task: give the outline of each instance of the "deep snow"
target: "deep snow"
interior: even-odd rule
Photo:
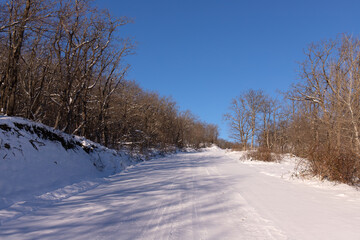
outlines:
[[[29,200],[34,201],[37,196],[72,184],[62,191],[62,197],[69,196],[93,187],[97,184],[89,181],[96,178],[108,176],[122,170],[136,162],[124,152],[119,152],[108,149],[100,145],[80,137],[65,134],[42,124],[15,117],[0,116],[0,209],[8,207],[17,202],[25,201]],[[59,195],[52,198],[58,199]],[[2,220],[0,215],[0,225]]]
[[[302,180],[291,177],[297,160],[289,157],[282,163],[265,163],[253,161],[238,161],[242,153],[227,152],[214,147],[198,153],[182,153],[138,164],[112,176],[83,183],[92,184],[86,191],[66,197],[66,187],[50,192],[30,201],[20,202],[0,211],[0,219],[4,220],[0,228],[0,239],[251,239],[360,239],[360,195],[357,190],[345,185],[335,185],[314,180]],[[16,217],[6,217],[15,212],[23,214]]]

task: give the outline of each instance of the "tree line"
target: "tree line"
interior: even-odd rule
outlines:
[[[0,107],[1,113],[10,116],[19,116],[40,122],[69,133],[81,135],[105,145],[118,148],[125,146],[142,150],[153,147],[165,149],[170,146],[184,147],[189,146],[199,147],[206,143],[212,143],[216,141],[218,134],[217,126],[201,122],[189,111],[181,112],[173,100],[141,89],[135,82],[127,81],[126,76],[130,66],[126,63],[126,56],[134,52],[134,40],[121,36],[121,29],[132,21],[126,17],[115,18],[106,11],[94,7],[89,0],[2,0],[0,4]]]
[[[299,65],[299,81],[283,94],[284,99],[278,101],[261,90],[248,90],[233,99],[228,112],[225,116],[230,126],[232,139],[236,141],[241,149],[259,149],[270,152],[288,152],[308,159],[310,172],[323,178],[353,184],[358,183],[360,178],[360,39],[344,34],[334,40],[328,40],[310,44],[305,52],[305,58]]]

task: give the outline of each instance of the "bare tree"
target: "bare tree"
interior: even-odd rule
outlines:
[[[0,36],[2,48],[4,50],[3,54],[7,54],[7,60],[3,62],[2,70],[2,76],[0,80],[0,94],[1,98],[0,107],[2,112],[8,115],[12,115],[15,114],[16,102],[16,93],[18,89],[22,52],[25,43],[27,39],[31,39],[31,34],[41,32],[41,24],[43,20],[47,18],[49,14],[47,11],[49,4],[49,2],[42,0],[34,0],[18,1],[10,0],[1,4],[0,23]]]
[[[360,95],[360,43],[358,39],[343,34],[340,39],[326,41],[310,45],[306,53],[306,59],[301,65],[301,74],[302,82],[293,87],[290,98],[301,102],[303,111],[301,117],[311,131],[309,134],[312,138],[305,140],[311,147],[305,151],[310,156],[313,172],[321,176],[328,176],[336,180],[351,182],[354,177],[358,172],[360,149],[359,127],[360,111],[359,99]]]
[[[146,92],[133,82],[125,81],[129,66],[125,60],[128,55],[134,52],[134,40],[122,37],[117,30],[132,21],[126,17],[114,18],[108,11],[98,9],[91,4],[91,0],[4,0],[0,4],[0,95],[1,113],[29,118],[73,134],[80,134],[105,145],[118,148],[129,143],[131,148],[145,150],[152,147],[166,149],[170,147],[203,146],[217,141],[218,131],[217,126],[201,122],[189,112],[179,112],[176,102],[169,97],[163,97],[156,93]]]
[[[250,118],[251,138],[251,149],[254,149],[254,147],[256,131],[258,113],[259,113],[264,102],[264,94],[262,90],[253,90],[251,89],[244,93],[245,104],[246,104],[249,111]]]
[[[360,93],[359,62],[359,41],[344,35],[341,40],[324,42],[316,45],[314,44],[309,47],[306,60],[302,65],[302,78],[305,80],[303,84],[299,84],[294,87],[292,98],[301,101],[311,101],[317,110],[318,119],[326,126],[328,139],[329,144],[336,143],[336,148],[341,149],[341,142],[347,142],[354,146],[355,151],[359,156],[360,152],[359,123],[358,120],[360,116],[358,98]]]
[[[247,150],[247,145],[249,138],[251,128],[250,117],[250,113],[248,109],[247,110],[247,105],[245,101],[244,96],[240,95],[232,100],[230,107],[230,112],[224,115],[225,120],[227,120],[229,124],[230,130],[230,137],[241,144],[243,146],[243,150]]]

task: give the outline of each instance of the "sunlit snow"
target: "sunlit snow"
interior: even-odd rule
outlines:
[[[141,163],[122,172],[106,178],[99,178],[91,181],[94,187],[62,199],[62,189],[45,194],[32,201],[19,203],[0,211],[0,216],[4,221],[0,228],[0,239],[251,239],[360,239],[360,193],[355,189],[345,185],[335,185],[331,183],[323,183],[316,180],[303,180],[291,177],[297,159],[289,157],[282,163],[265,163],[254,161],[239,161],[241,153],[229,152],[213,147],[201,152],[181,153]],[[8,220],[6,215],[16,211],[24,213],[20,216]]]

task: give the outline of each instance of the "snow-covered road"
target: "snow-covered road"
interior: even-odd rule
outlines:
[[[24,203],[17,211],[25,213],[4,222],[0,227],[0,239],[178,239],[327,239],[360,239],[360,205],[359,192],[349,187],[315,186],[299,180],[292,180],[287,177],[280,177],[282,173],[287,173],[291,164],[255,164],[241,162],[234,156],[216,148],[196,153],[182,153],[167,157],[146,162],[129,168],[125,171],[101,181],[89,190],[58,201],[43,201]]]

